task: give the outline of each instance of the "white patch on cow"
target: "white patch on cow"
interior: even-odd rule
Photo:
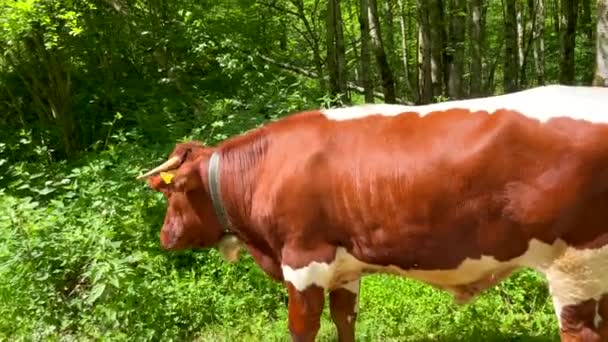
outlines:
[[[295,288],[302,291],[312,285],[316,285],[325,289],[329,290],[344,286],[345,282],[360,278],[365,273],[372,273],[379,272],[400,275],[416,279],[432,284],[446,287],[471,284],[492,274],[514,267],[529,267],[541,270],[548,268],[551,264],[566,248],[566,244],[558,240],[552,245],[547,244],[536,240],[532,240],[527,251],[522,255],[509,261],[501,262],[490,256],[483,256],[479,259],[465,259],[456,269],[440,270],[404,270],[394,266],[382,266],[365,263],[356,258],[341,247],[337,248],[334,260],[328,263],[312,261],[309,265],[295,269],[287,265],[282,265],[284,279],[292,283]]]
[[[445,102],[415,106],[410,106],[391,104],[368,104],[350,107],[326,109],[321,111],[328,119],[340,121],[361,118],[372,115],[394,116],[406,112],[415,112],[422,116],[432,112],[458,108],[470,110],[471,112],[484,111],[491,113],[501,109],[515,110],[529,117],[545,122],[551,118],[563,116],[575,119],[582,119],[597,123],[608,123],[608,88],[598,87],[586,87],[555,85],[550,85],[530,89],[518,92],[495,96]]]
[[[561,314],[563,307],[571,305],[576,305],[590,299],[594,299],[599,302],[603,294],[608,293],[608,245],[597,249],[583,249],[567,248],[544,272],[549,283],[549,288],[554,301],[555,311],[560,320]],[[595,321],[598,322],[599,314],[596,313]]]
[[[555,314],[557,317],[558,326],[561,328],[562,327],[561,318],[561,314],[563,306],[559,300],[560,299],[555,296],[552,296],[552,300]]]
[[[359,293],[360,285],[360,279],[354,281],[352,281],[340,287],[347,290],[352,293],[357,294]]]
[[[302,268],[296,269],[292,269],[290,266],[282,265],[283,276],[285,280],[289,282],[299,291],[303,291],[312,285],[318,286],[324,289],[329,289],[332,275],[335,273],[335,263],[327,263],[314,261]]]
[[[282,266],[285,280],[291,282],[300,292],[314,284],[327,290],[345,286],[344,280],[358,279],[366,273],[381,272],[404,276],[443,288],[458,295],[458,286],[469,285],[505,271],[514,270],[520,267],[528,267],[543,273],[548,280],[555,311],[559,322],[564,305],[575,305],[590,299],[599,300],[603,294],[608,293],[608,245],[598,249],[580,250],[568,247],[561,239],[549,244],[533,239],[525,253],[513,259],[502,262],[490,256],[483,256],[478,259],[465,259],[457,268],[445,270],[404,270],[392,265],[387,267],[363,263],[340,246],[337,250],[334,260],[329,263],[313,262],[306,266],[294,269],[286,265]]]

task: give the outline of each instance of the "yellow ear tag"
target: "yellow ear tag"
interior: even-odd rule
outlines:
[[[160,172],[160,176],[162,179],[166,184],[170,184],[172,180],[174,177],[174,175],[170,173],[166,172]]]

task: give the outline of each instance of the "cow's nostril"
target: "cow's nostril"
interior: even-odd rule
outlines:
[[[175,242],[175,235],[170,231],[164,230],[164,228],[161,232],[160,236],[161,244],[163,248],[168,249],[172,248]]]

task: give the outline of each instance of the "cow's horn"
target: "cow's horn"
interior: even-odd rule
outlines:
[[[178,156],[174,156],[155,168],[137,177],[137,179],[142,179],[150,176],[154,174],[174,168],[180,165],[181,163],[181,158]]]

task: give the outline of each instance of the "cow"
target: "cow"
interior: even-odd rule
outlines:
[[[408,277],[452,293],[458,303],[467,303],[517,270],[528,267],[545,275],[559,325],[561,341],[608,341],[608,88],[552,85],[496,96],[415,106],[374,104],[297,112],[211,146],[192,141],[177,144],[166,162],[140,176],[152,189],[162,192],[169,203],[160,234],[160,244],[167,250],[218,246],[229,261],[237,259],[240,247],[246,249],[268,276],[285,284],[288,295],[288,328],[293,341],[315,341],[320,325],[320,318],[328,292],[330,312],[340,341],[354,341],[361,276],[378,273]]]

